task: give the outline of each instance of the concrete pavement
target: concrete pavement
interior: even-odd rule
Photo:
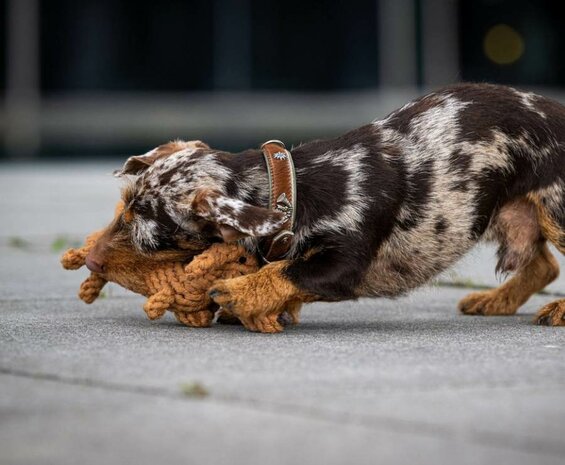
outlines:
[[[457,315],[455,304],[469,289],[435,286],[398,300],[370,300],[333,304],[314,304],[304,308],[302,324],[277,335],[257,335],[229,325],[194,330],[179,325],[169,316],[153,323],[146,319],[141,309],[143,299],[115,287],[90,307],[74,297],[86,271],[68,272],[59,268],[60,247],[103,225],[110,218],[117,195],[117,182],[107,174],[116,166],[103,165],[0,167],[0,268],[0,464],[181,463],[232,464],[286,463],[562,464],[565,460],[565,329],[533,326],[530,321],[537,308],[553,297],[535,295],[516,316],[486,318]],[[441,280],[470,286],[494,284],[492,249],[482,248]],[[550,291],[565,292],[563,278]]]

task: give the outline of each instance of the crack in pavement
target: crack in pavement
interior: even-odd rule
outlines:
[[[561,457],[565,456],[565,445],[557,444],[553,442],[501,432],[483,431],[474,429],[466,431],[456,430],[448,426],[419,421],[401,419],[386,416],[332,411],[318,407],[275,401],[275,402],[230,395],[211,395],[204,397],[195,397],[184,394],[181,390],[175,391],[160,387],[143,386],[124,383],[117,383],[93,379],[64,376],[52,373],[35,373],[22,370],[0,367],[0,375],[5,375],[76,386],[88,387],[110,391],[160,397],[179,401],[218,402],[234,406],[245,407],[260,412],[299,417],[333,424],[357,426],[375,430],[378,429],[396,433],[417,435],[446,440],[461,440],[502,449],[518,450],[529,453]]]

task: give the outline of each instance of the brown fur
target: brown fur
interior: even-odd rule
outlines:
[[[461,312],[471,315],[512,315],[529,299],[531,295],[541,290],[559,276],[559,265],[544,242],[538,249],[533,259],[509,280],[497,289],[471,293],[459,302],[459,308]]]
[[[528,198],[536,207],[538,215],[539,223],[543,236],[556,246],[555,247],[562,253],[565,254],[565,233],[556,221],[544,206],[543,201],[539,194],[535,193],[528,194]]]
[[[506,273],[519,270],[531,262],[538,251],[539,242],[543,239],[535,206],[525,198],[520,198],[506,203],[495,216],[488,233],[491,237],[496,239],[499,244],[499,261],[496,268],[496,272]]]
[[[538,312],[534,320],[534,322],[540,325],[557,326],[565,326],[565,299],[561,299],[554,302],[548,304],[541,308]]]

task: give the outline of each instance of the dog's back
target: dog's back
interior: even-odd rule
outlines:
[[[359,291],[359,295],[395,295],[422,284],[454,262],[481,238],[495,239],[501,243],[501,267],[504,272],[513,271],[527,262],[540,235],[554,243],[561,251],[565,251],[565,107],[556,102],[534,94],[521,92],[507,87],[483,84],[462,84],[440,90],[408,104],[383,120],[374,123],[381,133],[383,154],[386,161],[394,166],[403,186],[403,198],[390,235],[378,247],[374,259]],[[529,246],[520,245],[522,257],[504,256],[512,239],[509,230],[514,228],[531,229],[524,234],[531,237]],[[501,212],[503,221],[498,221]]]

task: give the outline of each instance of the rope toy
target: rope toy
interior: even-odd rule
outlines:
[[[134,292],[149,297],[143,308],[149,319],[154,320],[162,317],[168,309],[173,311],[178,321],[190,327],[206,327],[211,325],[216,309],[207,292],[215,280],[233,278],[257,271],[259,266],[256,258],[247,252],[241,245],[220,243],[212,245],[186,265],[181,262],[161,262],[151,263],[151,257],[142,257],[145,266],[112,271],[105,275],[93,273],[81,284],[78,297],[88,304],[94,302],[99,296],[102,289],[107,282],[112,281]],[[61,257],[61,264],[66,269],[75,270],[85,265],[86,256],[104,231],[98,231],[88,236],[83,247],[69,250]],[[226,322],[236,319],[223,309],[220,316]],[[290,320],[297,321],[297,315],[293,315]]]

